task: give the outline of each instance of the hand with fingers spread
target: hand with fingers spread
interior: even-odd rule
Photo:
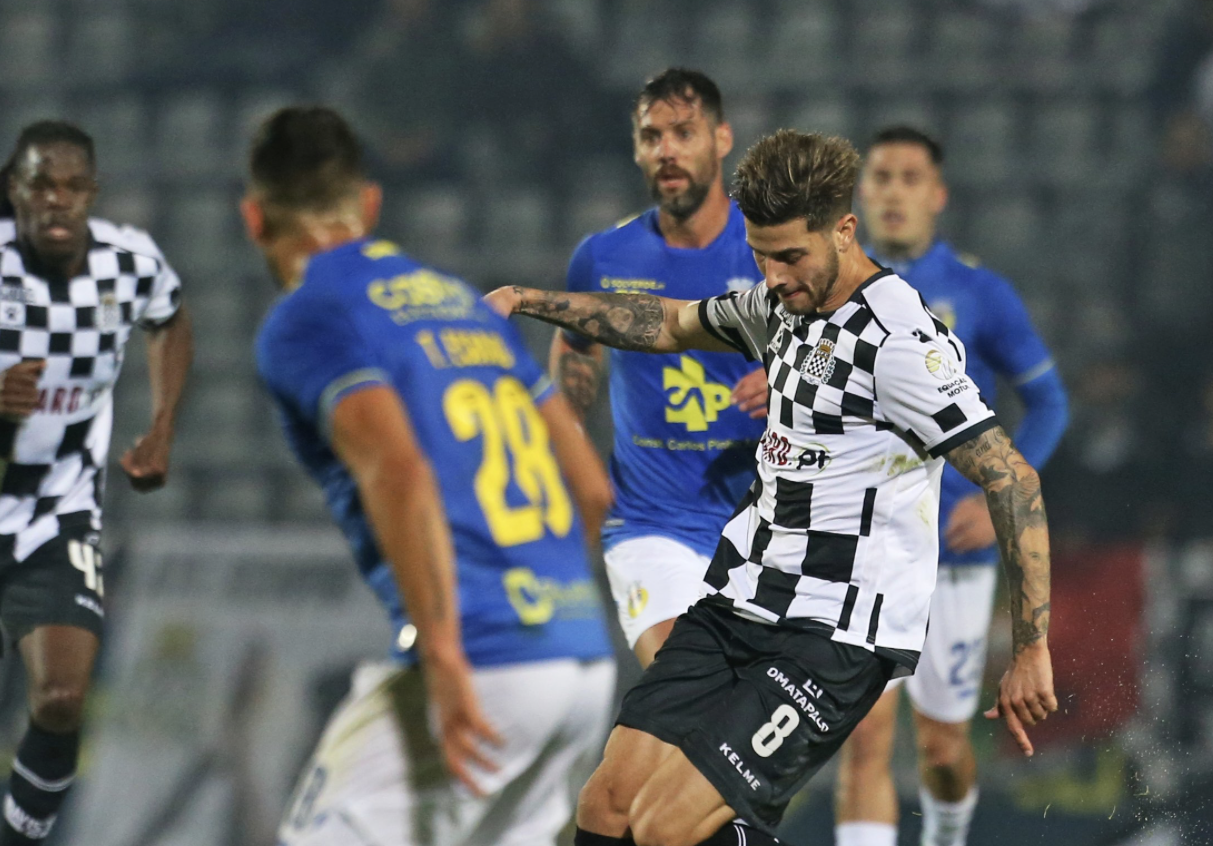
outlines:
[[[741,412],[746,413],[753,419],[764,419],[767,415],[768,382],[765,370],[760,368],[741,378],[733,389],[731,399]]]
[[[39,395],[38,382],[46,366],[45,359],[28,359],[0,372],[0,416],[18,420],[26,419],[37,407]]]
[[[957,553],[965,553],[990,547],[996,542],[996,533],[984,492],[978,492],[958,501],[948,518],[944,533],[944,541],[948,549]]]
[[[1000,682],[998,700],[984,715],[988,719],[1005,719],[1008,730],[1026,756],[1033,756],[1034,750],[1025,730],[1034,726],[1059,708],[1054,689],[1050,654],[1046,642],[1042,639],[1023,647],[1015,656]]]
[[[477,796],[485,795],[473,776],[472,767],[491,773],[497,770],[497,766],[487,755],[487,746],[500,747],[504,742],[484,716],[478,696],[474,687],[471,667],[463,655],[440,658],[432,658],[423,663],[429,700],[436,712],[440,743],[448,770]]]

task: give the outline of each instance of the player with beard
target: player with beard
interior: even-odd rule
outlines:
[[[836,808],[836,846],[895,846],[897,834],[898,803],[890,769],[900,687],[902,680],[911,701],[917,739],[924,843],[930,846],[964,845],[977,800],[976,763],[969,734],[982,678],[995,589],[998,552],[992,520],[982,492],[952,468],[945,468],[941,484],[940,571],[932,600],[931,627],[916,674],[893,683],[841,751]],[[948,198],[942,170],[945,152],[937,141],[913,127],[892,126],[878,132],[872,144],[858,188],[864,221],[877,260],[894,270],[921,293],[932,311],[963,341],[970,354],[968,373],[985,400],[994,402],[998,376],[1012,385],[1025,410],[1014,440],[1033,467],[1043,467],[1064,432],[1067,419],[1067,396],[1050,354],[1033,327],[1026,308],[1008,281],[960,255],[937,235],[938,220]]]
[[[765,414],[765,375],[734,353],[693,351],[657,356],[612,349],[610,383],[614,436],[611,475],[616,499],[603,531],[607,570],[622,630],[643,667],[649,664],[667,636],[676,617],[694,603],[720,531],[754,474],[753,454]],[[672,67],[648,81],[637,96],[632,111],[634,158],[657,205],[639,216],[583,240],[571,258],[567,279],[568,291],[644,292],[682,299],[699,299],[753,287],[761,278],[745,239],[744,218],[723,189],[722,162],[734,144],[717,86],[701,72]],[[577,332],[557,331],[549,357],[553,377],[583,420],[595,398],[605,357],[603,347]]]
[[[869,259],[856,240],[858,220],[850,209],[860,158],[847,140],[782,130],[757,142],[739,163],[734,191],[765,285],[695,301],[681,301],[645,293],[566,293],[514,287],[497,289],[485,298],[501,314],[520,313],[578,331],[613,347],[664,354],[689,349],[736,350],[763,362],[769,389],[767,425],[758,452],[758,477],[723,530],[702,585],[703,598],[678,618],[659,654],[624,699],[600,766],[582,791],[577,814],[577,846],[769,844],[790,798],[837,750],[894,678],[912,674],[922,651],[937,570],[940,481],[945,459],[984,491],[1009,580],[1013,652],[990,718],[1001,717],[1025,754],[1033,752],[1026,730],[1057,709],[1049,652],[1049,540],[1039,477],[1012,443],[966,373],[965,347],[905,280]],[[738,813],[761,829],[742,833],[727,826]]]
[[[98,546],[105,469],[112,426],[112,392],[120,370],[125,345],[135,325],[146,330],[153,419],[150,429],[120,460],[136,491],[154,490],[166,482],[176,411],[192,356],[191,327],[180,301],[180,280],[146,232],[88,217],[98,191],[93,140],[77,126],[57,121],[41,121],[24,128],[0,179],[9,206],[0,213],[0,241],[0,571],[0,622],[21,656],[27,675],[30,725],[16,752],[0,825],[0,846],[43,842],[75,775],[84,704],[102,630],[103,584]]]

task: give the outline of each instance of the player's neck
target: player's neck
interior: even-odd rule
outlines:
[[[282,281],[285,290],[292,291],[302,284],[308,262],[316,254],[332,250],[351,242],[366,237],[365,227],[344,220],[321,225],[305,227],[293,235],[280,240],[278,249],[271,251],[270,260],[276,276]]]
[[[833,312],[844,305],[864,282],[879,271],[880,267],[874,262],[856,245],[852,244],[851,248],[840,256],[838,279],[830,296],[818,311],[824,313]]]
[[[702,204],[692,215],[681,219],[670,214],[663,209],[659,211],[658,226],[663,238],[668,246],[687,249],[701,249],[711,244],[724,230],[728,223],[731,207],[728,197],[720,182],[715,182]]]
[[[908,244],[900,242],[873,242],[874,250],[879,257],[890,262],[913,262],[925,255],[936,241],[933,232],[930,237],[924,240]]]
[[[48,258],[37,252],[32,243],[22,236],[19,240],[20,251],[27,264],[27,271],[43,278],[71,280],[85,271],[88,252],[88,241],[70,255],[66,256]]]

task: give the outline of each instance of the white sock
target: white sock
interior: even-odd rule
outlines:
[[[968,832],[978,798],[978,789],[974,786],[963,799],[957,802],[947,802],[936,799],[924,788],[920,788],[920,799],[923,815],[922,846],[965,846]]]
[[[836,824],[835,829],[835,846],[896,846],[897,838],[897,827],[893,823],[866,822],[847,822]]]

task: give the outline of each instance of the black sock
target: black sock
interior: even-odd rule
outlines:
[[[32,723],[18,748],[4,801],[2,819],[0,823],[0,846],[24,846],[41,843],[47,836],[70,785],[74,779],[79,747],[79,733],[59,734],[47,732]]]
[[[575,833],[574,846],[634,846],[634,842],[629,834],[621,838],[612,837],[586,831],[578,827]]]
[[[778,839],[743,823],[732,822],[725,825],[709,838],[701,842],[698,846],[770,846],[782,843]]]

